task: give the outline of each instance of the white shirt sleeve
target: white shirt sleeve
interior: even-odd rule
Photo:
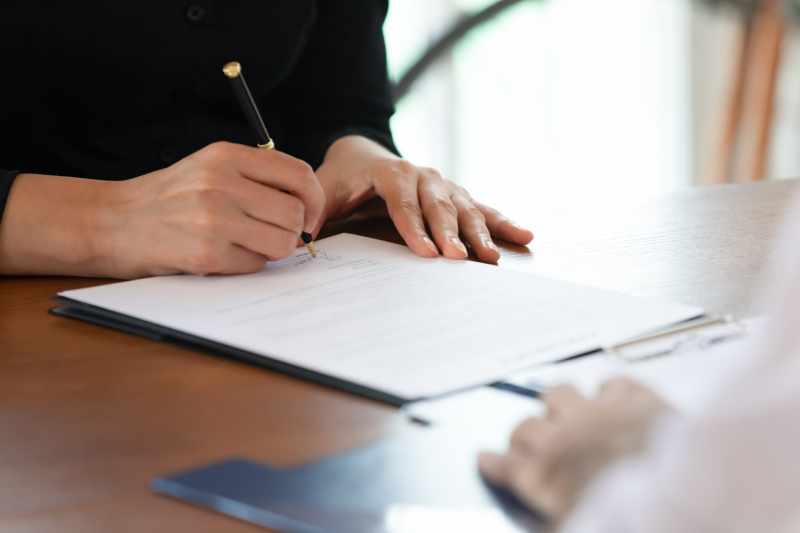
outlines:
[[[575,510],[561,528],[563,533],[762,532],[800,531],[800,208],[792,211],[770,271],[771,287],[767,294],[771,322],[764,335],[743,348],[759,351],[754,366],[733,382],[703,414],[692,418],[675,417],[663,421],[652,434],[651,443],[645,454],[619,462],[601,474],[587,490]]]

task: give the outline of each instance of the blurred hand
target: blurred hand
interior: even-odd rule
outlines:
[[[513,223],[496,210],[475,201],[465,189],[444,178],[434,169],[416,166],[395,156],[380,146],[364,138],[352,136],[339,139],[329,150],[324,163],[317,172],[326,196],[326,208],[323,220],[345,217],[360,205],[376,196],[384,200],[390,217],[407,245],[417,254],[424,257],[435,257],[440,254],[452,259],[465,259],[468,255],[466,244],[471,247],[479,260],[495,264],[501,256],[492,238],[526,246],[533,238],[532,232]]]
[[[654,420],[669,408],[663,400],[649,389],[625,378],[611,380],[603,386],[595,399],[587,399],[570,386],[563,386],[552,389],[543,399],[548,410],[545,418],[531,418],[523,422],[513,433],[508,451],[501,455],[485,452],[479,456],[479,470],[492,484],[509,489],[528,505],[557,522],[566,516],[578,500],[582,491],[598,471],[618,457],[640,451],[645,445],[648,432]]]
[[[125,278],[184,272],[198,274],[255,272],[262,268],[265,261],[286,257],[295,250],[301,231],[310,231],[317,227],[324,208],[324,194],[312,170],[306,163],[280,152],[227,143],[214,143],[167,168],[120,183],[113,213],[108,223],[113,229],[102,236],[104,252],[113,264],[111,275]]]

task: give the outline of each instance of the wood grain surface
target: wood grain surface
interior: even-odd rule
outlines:
[[[154,476],[238,454],[279,465],[300,464],[395,432],[410,431],[390,407],[252,366],[48,315],[56,291],[94,285],[102,280],[65,278],[1,278],[0,283],[0,530],[4,532],[213,531],[263,531],[250,525],[153,495],[147,486]],[[791,193],[800,187],[797,181],[695,189],[633,204],[621,198],[616,205],[587,205],[568,198],[532,206],[524,220],[538,235],[530,249],[506,248],[501,266],[586,284],[702,305],[712,312],[752,313],[749,297],[757,287],[768,247]],[[347,231],[398,241],[387,221],[364,219],[337,224],[328,231]]]

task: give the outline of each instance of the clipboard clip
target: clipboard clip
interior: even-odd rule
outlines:
[[[728,315],[720,317],[705,317],[678,324],[672,327],[640,335],[612,345],[601,347],[602,351],[611,356],[617,357],[627,362],[632,362],[664,356],[690,350],[704,350],[721,343],[745,336],[748,332],[747,324]]]

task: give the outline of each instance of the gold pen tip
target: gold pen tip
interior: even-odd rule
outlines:
[[[226,76],[231,79],[238,77],[241,73],[242,68],[240,63],[236,61],[226,63],[223,67],[223,71]]]
[[[306,244],[306,247],[312,257],[315,258],[317,257],[317,251],[315,245],[313,241]]]

